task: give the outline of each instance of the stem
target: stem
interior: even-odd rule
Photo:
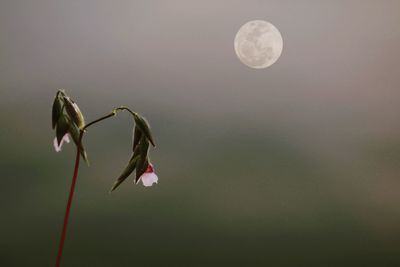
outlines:
[[[111,113],[98,119],[93,121],[89,123],[83,127],[82,131],[84,131],[89,127],[94,124],[106,119],[112,117],[116,115],[116,111],[114,109]]]
[[[79,140],[79,145],[77,145],[77,151],[76,155],[74,171],[71,184],[68,200],[64,217],[63,227],[62,229],[58,252],[56,264],[56,267],[60,267],[63,250],[66,236],[72,202],[76,183],[78,174],[80,159],[80,153],[81,153],[80,149],[83,136],[86,129],[92,125],[108,118],[112,117],[116,115],[117,111],[123,110],[127,110],[129,112],[134,116],[137,114],[133,112],[128,108],[126,107],[120,107],[116,108],[109,114],[93,121],[84,126],[80,131]]]
[[[132,111],[132,110],[124,106],[120,106],[122,107],[115,108],[111,113],[93,121],[89,123],[83,127],[82,131],[84,131],[89,127],[94,124],[106,119],[112,117],[116,115],[118,111],[122,111],[125,110],[132,114],[133,116],[137,116],[137,113]]]
[[[65,213],[64,218],[63,226],[61,236],[58,253],[56,264],[56,267],[60,267],[64,244],[66,235],[69,218],[71,207],[77,179],[79,167],[80,157],[80,146],[77,146],[77,150],[75,162],[74,172],[73,176],[70,190],[67,204]],[[80,132],[79,142],[81,142],[83,135],[83,131]]]
[[[127,107],[123,106],[120,107],[115,109],[115,111],[125,110],[129,112],[130,113],[135,117],[138,115],[137,113],[132,111],[132,110]]]

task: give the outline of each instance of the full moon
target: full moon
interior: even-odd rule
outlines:
[[[283,39],[278,29],[272,24],[266,21],[260,20],[254,20],[246,23],[240,28],[235,37],[234,46],[236,54],[241,62],[251,68],[260,69],[268,67],[275,63],[279,58],[283,49]]]

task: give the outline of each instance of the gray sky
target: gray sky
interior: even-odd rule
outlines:
[[[338,119],[354,115],[359,123],[367,123],[379,129],[392,126],[397,119],[400,82],[399,52],[400,38],[399,1],[393,1],[186,1],[182,0],[166,1],[43,1],[2,1],[0,5],[0,89],[12,98],[20,94],[51,94],[55,88],[64,87],[77,94],[97,95],[97,101],[103,102],[110,99],[141,100],[163,109],[195,113],[204,117],[253,116],[279,117],[289,123],[302,120]],[[253,19],[263,19],[271,22],[278,27],[284,37],[284,52],[279,61],[272,67],[264,70],[252,70],[240,63],[233,50],[233,40],[236,32],[243,23]]]

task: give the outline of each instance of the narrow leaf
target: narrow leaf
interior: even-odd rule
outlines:
[[[119,176],[114,184],[111,189],[111,192],[115,190],[131,173],[135,170],[139,156],[135,156],[133,155],[125,168],[120,176]]]

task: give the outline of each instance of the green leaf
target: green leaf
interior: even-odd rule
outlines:
[[[65,134],[69,133],[68,132],[69,126],[69,121],[67,116],[63,115],[61,115],[58,120],[56,124],[56,134],[58,145],[60,145],[60,143]]]
[[[67,113],[71,117],[72,121],[76,124],[79,129],[81,129],[84,127],[85,123],[83,115],[80,110],[78,106],[71,98],[67,96],[63,96],[64,101]]]
[[[81,142],[80,141],[80,129],[74,124],[76,123],[69,123],[69,132],[71,135],[74,142],[78,147],[79,145],[80,153],[85,162],[89,165],[89,163],[86,151]]]
[[[57,93],[53,103],[52,110],[52,129],[54,129],[60,116],[62,113],[62,105],[63,105],[62,101],[59,96],[59,93]]]
[[[132,156],[127,165],[112,187],[111,190],[111,192],[115,190],[136,168],[139,157],[139,156],[132,155]]]
[[[155,143],[151,133],[149,124],[148,123],[143,117],[136,113],[134,115],[134,119],[137,127],[141,130],[146,137],[153,146],[154,147],[155,147]]]

